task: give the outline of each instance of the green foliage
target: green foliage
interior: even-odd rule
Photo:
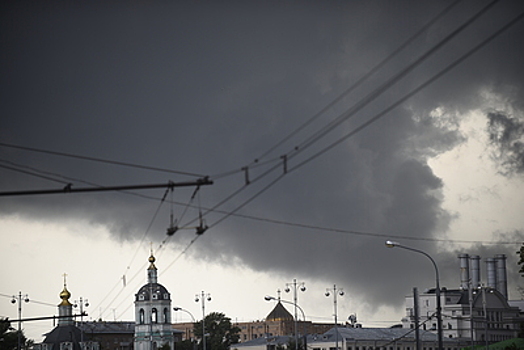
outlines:
[[[292,337],[290,337],[287,344],[287,349],[290,350],[294,350],[296,349],[295,345],[296,343],[294,338]],[[302,339],[299,339],[298,342],[298,349],[300,350],[304,350],[304,344]]]
[[[175,343],[175,350],[194,350],[195,348],[195,343],[191,340],[188,339]]]
[[[169,344],[170,343],[164,343],[163,345],[158,348],[158,350],[172,350]]]
[[[216,312],[212,312],[204,318],[206,337],[206,349],[213,350],[227,350],[231,344],[238,343],[240,336],[240,329],[237,327],[232,325],[231,320],[222,313]],[[194,324],[195,335],[202,337],[202,321]],[[198,349],[203,349],[203,344],[201,340],[198,346]]]
[[[18,331],[11,328],[10,322],[6,319],[0,319],[0,350],[16,350],[18,347]],[[31,344],[32,344],[32,340],[27,340],[22,331],[20,337],[22,348],[25,349]]]
[[[519,256],[518,266],[519,265],[521,265],[519,272],[520,273],[521,273],[524,278],[524,242],[518,252],[516,252]]]

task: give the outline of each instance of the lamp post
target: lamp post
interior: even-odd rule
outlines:
[[[338,344],[338,330],[337,309],[337,295],[342,296],[344,295],[344,291],[341,289],[339,289],[337,294],[337,287],[335,283],[332,289],[327,288],[326,291],[325,296],[328,297],[331,295],[331,291],[333,293],[334,311],[335,331],[336,346],[336,350],[338,350],[339,349]]]
[[[306,317],[304,312],[302,308],[297,304],[296,303],[280,299],[280,296],[278,299],[272,296],[267,295],[264,298],[266,301],[277,300],[277,301],[289,304],[294,305],[295,309],[299,309],[301,311],[303,319],[304,323],[306,320]],[[305,322],[303,332],[305,333],[303,334],[304,338],[304,349],[307,350],[306,341],[306,327]],[[298,349],[297,333],[295,333],[296,348]],[[295,326],[296,324],[296,320],[297,318],[295,316]]]
[[[205,335],[206,337],[205,324],[205,300],[210,301],[211,301],[211,296],[208,292],[207,295],[203,290],[201,293],[201,298],[197,293],[195,297],[195,302],[197,302],[197,304],[200,300],[202,304],[202,312],[203,316],[202,323],[202,332],[203,350],[206,350],[206,342]]]
[[[17,349],[21,350],[21,322],[22,315],[21,317],[22,311],[22,299],[25,303],[29,303],[29,299],[27,294],[22,298],[22,292],[20,291],[18,295],[19,296],[13,296],[12,300],[11,301],[13,304],[18,302],[18,320]]]
[[[489,346],[488,333],[488,326],[489,320],[487,312],[487,307],[486,292],[493,293],[493,289],[492,288],[481,283],[482,284],[476,288],[482,293],[482,302],[484,321],[484,335],[485,347],[487,350]],[[473,291],[474,294],[476,294],[476,291]]]
[[[80,307],[81,319],[81,342],[83,342],[84,331],[83,326],[83,321],[84,307],[88,307],[89,305],[89,303],[87,299],[84,300],[81,296],[78,301],[75,300],[74,308],[75,306],[75,308],[79,306]]]
[[[436,309],[437,321],[438,343],[438,349],[443,350],[443,335],[442,324],[441,303],[440,292],[439,271],[436,263],[430,255],[423,251],[413,248],[402,245],[400,243],[388,240],[385,243],[388,248],[392,248],[397,247],[416,252],[421,254],[427,257],[432,263],[435,269],[436,281],[436,289],[435,293],[436,297]]]
[[[298,300],[297,291],[299,290],[303,292],[305,292],[306,288],[304,282],[302,282],[298,283],[295,278],[292,283],[286,283],[285,293],[289,293],[291,290],[290,286],[291,287],[293,288],[294,302],[294,315],[295,321],[294,325],[295,341],[295,346],[296,350],[298,350],[298,333],[297,316]]]
[[[176,311],[181,311],[185,312],[190,315],[191,318],[194,325],[197,322],[192,314],[192,313],[187,310],[180,307],[174,307],[173,310]],[[196,350],[196,343],[194,340],[192,341],[194,350]],[[193,333],[194,335],[194,331],[193,329]]]

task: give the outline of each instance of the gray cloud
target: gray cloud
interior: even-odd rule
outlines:
[[[490,138],[491,144],[496,148],[497,152],[493,156],[504,168],[506,173],[522,173],[524,170],[524,145],[523,141],[524,129],[524,122],[503,112],[491,112],[487,114],[488,122],[488,131]]]
[[[391,3],[232,3],[221,5],[204,3],[108,5],[103,3],[70,6],[34,4],[25,6],[4,3],[1,16],[2,45],[0,99],[5,117],[1,121],[0,138],[9,143],[211,175],[241,168],[262,154],[329,102],[444,7],[436,2],[419,2],[401,6]],[[456,115],[473,108],[486,108],[479,94],[486,87],[496,92],[498,84],[514,88],[513,102],[522,98],[522,51],[513,44],[523,31],[521,23],[483,51],[356,136],[288,175],[238,213],[323,227],[408,236],[419,239],[443,239],[452,215],[442,208],[443,184],[428,165],[428,159],[460,144],[465,139],[458,129]],[[397,252],[385,249],[382,238],[309,230],[232,217],[207,232],[187,253],[195,258],[227,263],[238,262],[262,271],[307,275],[313,278],[347,282],[376,306],[398,302],[407,291],[392,271],[403,271],[407,284],[431,285],[432,279]],[[32,219],[84,220],[109,227],[117,239],[137,239],[143,235],[164,191],[144,192],[157,201],[119,193],[1,199],[0,212]],[[484,20],[357,115],[289,163],[294,166],[330,144],[450,63],[451,59],[499,27],[521,9],[518,2],[508,2],[495,8]],[[180,176],[33,153],[1,147],[0,158],[103,185],[114,185],[187,180]],[[291,150],[294,146],[398,70],[477,9],[475,2],[466,2],[362,87],[272,154],[275,158]],[[243,172],[231,177],[217,178],[214,185],[201,188],[199,201],[208,209],[244,184]],[[59,187],[63,185],[1,169],[1,190]],[[244,202],[270,181],[269,177],[253,184],[219,209],[228,212]],[[420,247],[435,255],[453,277],[454,252],[442,253],[433,242],[420,241]],[[168,205],[164,205],[150,233],[159,241],[163,240],[168,222]],[[182,246],[193,233],[181,232],[172,237],[173,246]],[[175,201],[188,201],[193,189],[175,189]],[[430,112],[443,106],[449,114],[436,119]],[[205,219],[211,225],[223,216],[212,212]],[[252,168],[250,173],[253,179],[265,168]],[[186,218],[195,218],[198,210],[190,208]],[[376,280],[389,287],[380,289]],[[177,216],[184,209],[176,205]],[[459,285],[452,276],[447,281]]]

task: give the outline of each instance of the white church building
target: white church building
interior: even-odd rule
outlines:
[[[147,270],[147,284],[141,287],[135,295],[135,323],[134,350],[155,350],[169,344],[169,349],[174,349],[174,341],[173,328],[171,322],[171,299],[170,294],[164,286],[158,283],[157,278],[157,269],[154,263],[155,258],[152,253],[149,259],[150,264]]]

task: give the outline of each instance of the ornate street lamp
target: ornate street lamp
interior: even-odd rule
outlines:
[[[299,290],[303,292],[307,291],[306,290],[305,283],[303,282],[298,283],[295,278],[292,283],[286,283],[285,293],[289,293],[291,290],[290,286],[291,287],[292,287],[294,298],[294,302],[293,304],[295,305],[294,312],[294,316],[295,320],[294,324],[295,342],[295,346],[296,350],[298,350],[298,333],[297,316],[298,300],[297,291]]]
[[[83,323],[84,307],[88,307],[89,305],[89,303],[87,299],[84,300],[81,296],[78,301],[75,300],[74,308],[75,306],[75,308],[79,306],[80,307],[81,319],[81,342],[85,341],[84,340],[83,338],[84,334]]]
[[[13,296],[11,302],[14,304],[18,302],[18,332],[17,337],[18,335],[17,348],[19,350],[21,350],[21,322],[22,315],[21,317],[22,311],[22,300],[26,303],[30,301],[27,294],[22,298],[22,292],[20,291],[18,296]]]
[[[205,325],[205,301],[211,301],[211,296],[208,292],[207,295],[203,290],[200,297],[197,293],[195,297],[195,302],[197,302],[197,304],[200,300],[202,304],[202,312],[203,316],[202,323],[202,332],[203,350],[206,350],[206,341],[205,336],[206,338]]]
[[[325,296],[328,297],[332,294],[333,294],[334,309],[335,332],[336,346],[336,350],[338,350],[339,349],[338,344],[338,329],[337,308],[337,295],[342,296],[344,295],[344,291],[341,289],[337,289],[337,287],[335,283],[332,289],[327,288],[326,291]]]

